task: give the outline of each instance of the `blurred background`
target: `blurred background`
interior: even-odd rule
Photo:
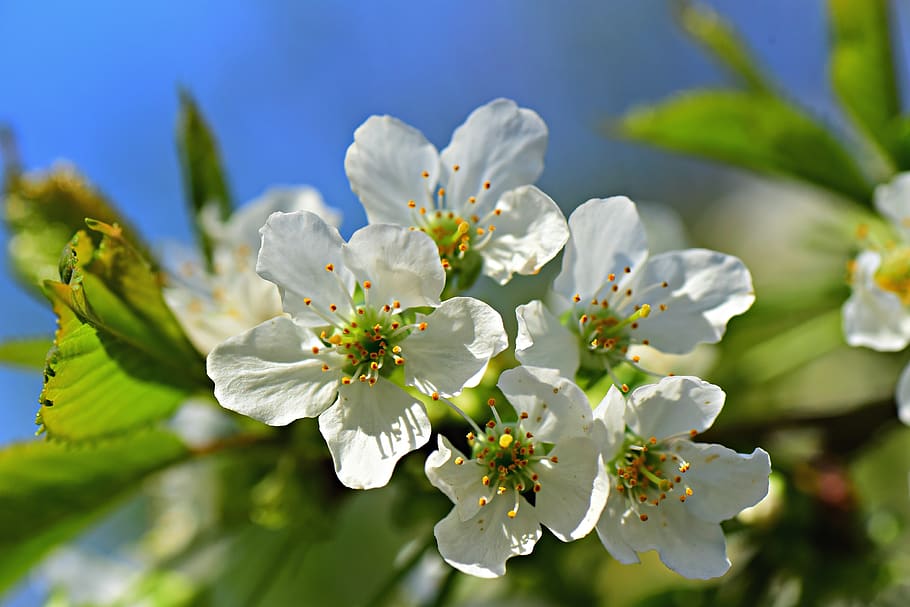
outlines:
[[[667,0],[588,0],[569,3],[514,1],[440,3],[307,1],[150,3],[37,1],[0,1],[0,122],[13,127],[26,169],[46,168],[59,161],[71,161],[117,204],[151,242],[193,240],[180,181],[174,138],[179,86],[191,90],[218,136],[236,200],[249,200],[273,184],[311,184],[320,190],[329,204],[343,210],[345,236],[364,224],[366,218],[345,177],[342,160],[355,128],[371,114],[391,114],[422,130],[440,149],[471,110],[494,97],[509,97],[541,114],[551,130],[545,170],[538,184],[568,212],[588,198],[619,194],[676,207],[698,243],[726,250],[760,266],[769,243],[749,241],[748,227],[758,218],[736,211],[735,201],[762,202],[764,220],[785,208],[794,214],[824,195],[807,187],[770,185],[737,171],[603,137],[603,123],[638,104],[655,102],[687,88],[730,84],[723,72],[674,23],[674,2]],[[758,59],[793,98],[827,123],[841,122],[827,78],[827,28],[825,0],[706,1],[739,30]],[[0,409],[0,443],[32,437],[41,377],[0,368],[5,397]],[[54,326],[53,314],[0,274],[0,339],[50,334]],[[910,9],[895,1],[894,31],[904,91],[908,83]],[[27,589],[17,599],[27,606],[39,591]],[[786,270],[798,280],[801,262]],[[5,233],[0,258],[6,260]],[[762,269],[753,267],[758,285]]]

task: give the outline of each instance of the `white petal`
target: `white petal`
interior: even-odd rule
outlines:
[[[283,212],[308,211],[317,215],[332,226],[338,228],[342,219],[339,211],[326,205],[320,193],[314,188],[307,186],[282,186],[269,188],[263,194],[236,210],[222,227],[212,234],[220,246],[233,247],[242,245],[250,250],[250,255],[255,257],[260,245],[260,229],[273,212]]]
[[[349,488],[368,489],[387,485],[397,461],[406,454],[426,444],[430,437],[431,426],[424,407],[420,401],[412,397],[389,381],[381,379],[374,385],[357,381],[339,388],[338,402],[319,416],[319,428],[330,450],[338,479]]]
[[[624,516],[629,507],[628,499],[624,494],[611,490],[602,514],[596,525],[597,534],[603,545],[613,558],[624,564],[635,564],[641,562],[635,549],[627,543],[623,535]]]
[[[690,352],[699,343],[714,343],[722,339],[729,318],[747,311],[755,299],[750,272],[738,258],[705,249],[690,249],[653,256],[648,262],[638,282],[638,289],[643,291],[640,297],[632,296],[636,304],[651,304],[651,314],[640,322],[636,338],[650,340],[650,345],[664,352],[679,354]],[[666,288],[661,287],[662,282],[669,283]]]
[[[626,415],[626,423],[635,433],[644,438],[655,437],[660,440],[675,435],[685,434],[695,429],[699,434],[710,427],[723,407],[725,394],[720,388],[696,377],[684,376],[664,377],[659,383],[642,386],[633,391],[627,400]]]
[[[349,298],[353,288],[354,277],[344,266],[342,256],[343,241],[337,230],[314,214],[304,211],[291,213],[277,212],[271,215],[261,230],[262,242],[256,268],[260,276],[278,285],[282,298],[284,309],[303,324],[310,326],[321,326],[327,323],[304,303],[304,298],[312,298],[312,306],[322,309],[326,315],[330,304],[337,305],[341,314],[350,314]],[[327,271],[327,264],[334,265],[334,271]]]
[[[492,492],[488,486],[484,486],[482,481],[485,471],[477,461],[469,459],[453,447],[446,437],[438,434],[438,448],[426,459],[425,472],[431,483],[454,502],[460,519],[465,521],[473,517],[481,507],[479,501],[481,497],[489,498]],[[463,464],[454,464],[457,457],[462,457]]]
[[[363,205],[370,223],[388,223],[412,226],[411,212],[407,202],[414,200],[417,206],[432,205],[432,191],[439,179],[439,160],[437,151],[418,130],[390,116],[372,116],[354,132],[354,141],[348,149],[345,158],[345,169],[353,190]],[[424,172],[428,174],[426,178],[422,176]]]
[[[657,550],[662,562],[668,567],[683,576],[692,579],[708,579],[721,576],[730,568],[730,562],[726,555],[726,547],[723,532],[719,523],[706,522],[690,515],[684,504],[674,500],[666,500],[659,508],[649,507],[641,509],[649,518],[643,523],[633,511],[626,512],[620,529],[624,542],[639,552]]]
[[[612,197],[605,199],[592,199],[578,207],[569,218],[570,237],[565,247],[561,271],[554,283],[554,290],[568,298],[578,293],[584,301],[600,295],[600,291],[608,282],[609,274],[615,274],[622,288],[632,277],[623,271],[628,266],[635,275],[648,257],[647,242],[644,229],[633,202],[625,197]]]
[[[433,528],[441,556],[452,566],[465,573],[479,577],[490,578],[502,576],[506,571],[505,561],[512,557],[531,553],[542,533],[533,508],[522,498],[515,518],[508,518],[507,513],[512,507],[512,502],[500,496],[485,506],[470,520],[462,521],[454,509]]]
[[[843,305],[843,326],[847,343],[852,346],[864,346],[880,351],[898,351],[906,347],[910,341],[910,316],[897,294],[881,289],[875,282],[874,275],[880,264],[880,254],[870,251],[864,251],[857,257],[853,272],[852,294]]]
[[[439,296],[445,284],[445,271],[441,265],[437,248],[431,238],[424,233],[393,225],[369,225],[355,232],[343,249],[343,256],[346,266],[356,277],[361,284],[368,279],[372,284],[368,296],[372,306],[378,307],[398,299],[403,309],[417,306],[436,306],[440,304]]]
[[[755,505],[767,495],[771,468],[769,454],[758,447],[750,454],[741,454],[720,445],[696,443],[686,440],[678,440],[673,448],[691,466],[684,476],[684,483],[693,489],[693,493],[684,504],[696,517],[709,522],[719,522],[734,517],[745,508]]]
[[[556,370],[536,367],[520,366],[505,371],[500,375],[497,385],[504,394],[519,416],[527,412],[528,417],[522,423],[522,427],[533,434],[537,440],[554,444],[564,437],[589,435],[593,426],[593,415],[588,399],[582,390],[573,382],[561,376]]]
[[[499,315],[492,307],[476,299],[467,297],[455,297],[445,301],[428,316],[418,315],[417,321],[425,320],[427,327],[425,331],[414,331],[401,344],[401,356],[405,358],[406,384],[415,386],[427,395],[436,392],[443,396],[457,395],[463,388],[476,386],[482,378],[490,359],[508,346],[508,340]]]
[[[551,198],[535,187],[530,185],[520,187],[505,193],[495,207],[502,213],[493,217],[490,222],[496,229],[481,250],[484,260],[483,273],[501,284],[506,284],[514,273],[525,275],[536,273],[561,250],[569,236],[568,226],[561,210]]]
[[[875,205],[877,210],[891,221],[894,226],[903,234],[905,238],[910,238],[910,173],[900,173],[890,183],[877,186],[875,190]]]
[[[519,186],[534,183],[542,171],[548,135],[546,125],[533,110],[518,107],[512,100],[497,99],[473,111],[462,125],[455,130],[450,144],[441,153],[443,176],[441,180],[445,185],[447,204],[452,208],[459,209],[468,206],[468,199],[473,195],[477,203],[469,206],[480,216],[492,209],[504,192]],[[454,165],[459,165],[459,171],[453,171]],[[491,183],[487,190],[484,186],[485,182]]]
[[[553,315],[541,301],[535,300],[516,308],[518,328],[515,351],[516,358],[525,365],[557,369],[563,377],[574,378],[580,363],[578,338],[562,325],[557,317]]]
[[[286,317],[276,317],[224,342],[213,349],[207,359],[207,373],[214,383],[214,394],[219,403],[226,408],[274,426],[285,425],[297,419],[317,416],[334,402],[339,378],[338,373],[322,372],[323,359],[313,356],[310,350],[318,340]]]
[[[901,374],[898,383],[895,397],[897,402],[898,410],[898,416],[903,423],[910,425],[910,364],[904,368]]]
[[[613,459],[622,445],[624,440],[626,427],[625,418],[626,401],[622,393],[615,385],[611,385],[607,393],[595,409],[593,413],[595,420],[595,431],[592,435],[606,462]]]
[[[558,458],[558,464],[548,459],[535,464],[534,469],[539,475],[541,490],[536,494],[535,506],[540,522],[551,530],[561,541],[572,541],[585,536],[594,528],[606,503],[608,491],[608,481],[595,444],[589,438],[575,437],[560,442],[550,455]]]

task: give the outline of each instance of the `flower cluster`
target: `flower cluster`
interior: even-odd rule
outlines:
[[[668,353],[686,353],[699,343],[720,341],[730,318],[747,310],[754,300],[750,274],[739,259],[699,248],[650,256],[634,202],[622,197],[588,200],[566,220],[555,201],[533,185],[542,170],[548,130],[537,114],[500,98],[474,111],[441,153],[415,129],[389,116],[370,117],[355,133],[344,163],[352,188],[363,204],[370,223],[345,242],[325,208],[252,207],[246,218],[260,226],[261,245],[252,246],[239,217],[210,231],[223,235],[227,256],[216,250],[215,280],[246,281],[251,250],[258,248],[255,280],[244,287],[213,287],[205,304],[174,288],[168,298],[206,358],[220,405],[271,425],[284,425],[305,417],[316,417],[342,484],[363,490],[387,485],[400,458],[428,443],[433,433],[426,406],[448,406],[465,420],[467,433],[455,443],[440,433],[425,466],[426,477],[455,504],[434,529],[440,553],[451,566],[482,578],[504,575],[508,558],[530,553],[545,527],[566,543],[596,530],[607,550],[621,562],[637,562],[639,552],[655,549],[669,567],[688,577],[718,577],[729,567],[720,522],[761,500],[767,492],[770,461],[763,450],[744,456],[718,445],[695,444],[690,439],[708,428],[722,409],[724,392],[696,377],[667,377],[632,390],[617,379],[616,370],[626,365],[647,372],[647,363],[629,348],[644,344]],[[534,274],[566,247],[548,306],[537,300],[518,307],[515,352],[521,366],[501,372],[497,385],[507,404],[489,398],[491,419],[481,426],[454,402],[462,391],[478,386],[493,358],[509,346],[500,314],[483,301],[462,295],[482,273],[503,286],[516,274]],[[596,410],[575,379],[608,377],[614,384]]]
[[[878,186],[875,192],[875,208],[888,220],[894,236],[881,243],[870,237],[867,227],[861,229],[865,247],[848,266],[848,275],[852,293],[843,306],[843,329],[848,344],[886,352],[904,350],[910,343],[910,173],[899,174],[891,183]],[[899,418],[910,426],[910,364],[899,377],[896,394]]]

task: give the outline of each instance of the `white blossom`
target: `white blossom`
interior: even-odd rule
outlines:
[[[711,426],[724,404],[725,394],[720,388],[694,377],[665,377],[659,383],[638,387],[626,399],[614,385],[594,412],[602,454],[610,481],[608,501],[596,528],[604,547],[621,563],[639,563],[638,553],[656,549],[664,564],[683,576],[691,578],[710,578],[723,575],[730,566],[720,522],[761,501],[769,490],[770,457],[759,447],[750,454],[740,454],[720,445],[695,443],[690,440]]]
[[[615,366],[624,362],[638,365],[639,357],[629,352],[629,347],[640,343],[672,355],[691,352],[698,343],[715,343],[721,339],[730,318],[747,310],[754,301],[751,275],[739,259],[717,252],[701,249],[689,249],[650,256],[644,230],[633,202],[624,197],[589,200],[574,211],[569,219],[570,235],[562,262],[562,270],[553,283],[553,311],[537,300],[517,308],[518,330],[515,353],[521,363],[558,369],[566,377],[574,378],[580,369],[597,374],[610,373]]]
[[[319,427],[330,449],[338,478],[349,487],[368,488],[386,485],[399,458],[429,441],[430,425],[423,404],[391,380],[403,371],[402,382],[436,398],[453,395],[479,382],[491,357],[508,346],[501,319],[493,309],[476,299],[459,297],[439,303],[445,277],[433,242],[423,233],[389,225],[368,226],[354,233],[346,244],[337,230],[310,212],[273,213],[262,230],[262,243],[256,268],[260,275],[278,286],[285,313],[227,340],[212,350],[207,359],[208,373],[215,383],[215,396],[224,407],[273,425],[284,425],[303,417],[319,417]]]
[[[540,524],[546,525],[561,541],[571,541],[587,535],[594,527],[607,497],[607,479],[595,444],[590,437],[594,421],[586,396],[575,384],[549,369],[519,367],[502,373],[498,385],[515,410],[516,421],[503,422],[494,408],[495,417],[484,428],[468,435],[471,457],[464,456],[443,436],[438,436],[438,449],[427,458],[425,469],[429,480],[453,501],[455,507],[434,529],[440,553],[449,564],[466,573],[481,577],[496,577],[504,574],[506,559],[530,553],[541,534]],[[525,497],[533,495],[533,507]]]
[[[282,314],[281,299],[275,285],[259,277],[254,270],[260,242],[259,229],[273,212],[305,210],[315,213],[335,227],[341,224],[340,213],[324,204],[322,197],[315,189],[308,187],[281,187],[267,190],[262,196],[237,209],[227,221],[222,222],[214,205],[205,206],[201,212],[203,226],[213,245],[213,272],[208,272],[198,253],[184,254],[164,292],[165,299],[192,343],[201,353],[206,354],[219,343],[266,320]]]
[[[560,251],[568,236],[566,221],[558,206],[544,193],[532,185],[543,169],[543,159],[548,137],[546,126],[537,114],[506,99],[497,99],[475,110],[454,133],[450,144],[441,153],[417,130],[390,116],[372,116],[354,132],[354,141],[347,151],[345,167],[352,188],[363,204],[370,224],[385,223],[416,227],[434,238],[446,269],[468,285],[480,271],[503,285],[515,274],[534,274]]]
[[[896,351],[904,349],[910,342],[910,173],[904,173],[897,176],[891,183],[878,186],[875,191],[875,205],[878,211],[890,221],[899,241],[882,246],[872,242],[867,243],[870,248],[863,250],[850,265],[850,284],[853,292],[843,306],[843,327],[847,343],[853,346],[862,346],[881,351]]]

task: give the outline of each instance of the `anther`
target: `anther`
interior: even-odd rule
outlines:
[[[523,419],[528,419],[529,415],[528,413],[523,411],[520,415],[520,419],[525,420]]]
[[[668,282],[664,281],[661,285],[662,288],[667,288],[669,286]]]
[[[490,480],[489,476],[486,476],[486,475],[482,477],[482,484],[485,486],[489,486],[490,482]]]
[[[363,288],[366,289],[370,289],[372,285],[371,281],[367,280],[365,280],[362,284]]]
[[[309,298],[304,298],[304,302],[307,306],[311,305],[312,300]]]
[[[427,171],[423,171],[421,174],[421,175],[423,178],[427,178],[429,177],[429,173]]]
[[[422,322],[418,325],[418,329],[421,331],[425,331],[426,330],[428,325],[427,324],[426,322]]]
[[[463,465],[464,461],[464,458],[460,456],[459,456],[455,458],[454,463],[456,465]]]
[[[648,519],[648,518],[647,514],[642,513],[639,517],[642,522],[646,522]]]
[[[558,461],[559,461],[557,456],[552,456],[549,458],[552,463],[558,463]]]
[[[507,516],[511,519],[513,519],[517,516],[517,512],[515,510],[511,510],[507,512]]]
[[[413,200],[409,200],[408,203],[407,202],[409,208],[416,208],[416,202]]]
[[[580,302],[581,298],[579,294],[575,294],[573,298],[573,301],[576,303]]]
[[[438,401],[440,397],[439,393],[434,391],[431,395],[432,400],[437,401]]]
[[[313,354],[317,354],[320,352],[320,348],[317,346],[313,346],[312,349]]]
[[[485,190],[489,190],[491,186],[491,184],[489,181],[485,181],[487,182],[484,182],[483,187]]]
[[[478,501],[479,506],[484,506],[488,503],[487,502],[486,498],[482,497],[481,496]]]
[[[460,167],[460,165],[456,164],[454,165],[453,166],[453,171],[455,172],[459,171]]]
[[[325,266],[325,270],[328,272],[333,272],[334,270],[334,265],[330,263]]]
[[[629,391],[629,387],[627,384],[623,383],[621,386],[621,388],[622,392],[626,393]]]
[[[631,268],[628,266],[627,265],[624,269],[624,272],[628,274],[629,273],[631,272]]]

